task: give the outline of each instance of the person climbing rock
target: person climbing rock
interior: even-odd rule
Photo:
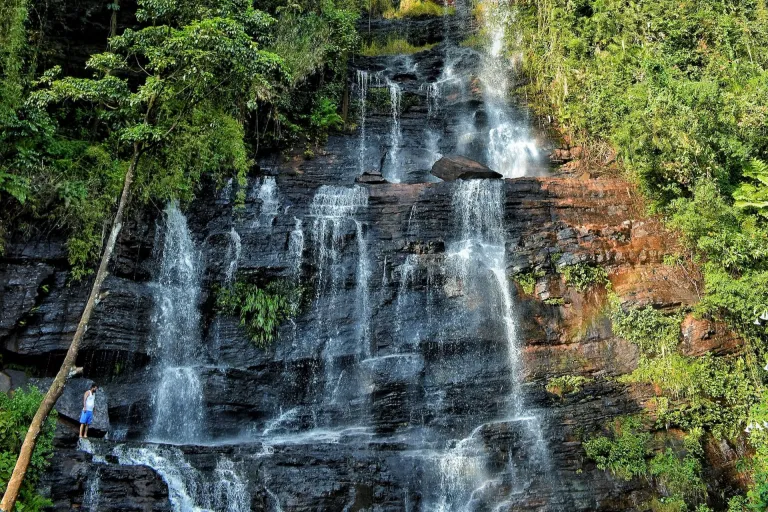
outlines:
[[[95,403],[95,395],[98,389],[97,384],[93,384],[84,394],[83,401],[83,409],[80,418],[80,438],[88,438],[88,429],[93,420],[93,414]]]

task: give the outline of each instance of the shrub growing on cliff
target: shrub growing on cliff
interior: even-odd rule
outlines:
[[[390,9],[384,13],[384,18],[413,18],[435,16],[442,16],[455,14],[455,8],[442,6],[429,0],[401,0],[398,9]]]
[[[603,267],[595,266],[589,264],[579,263],[581,264],[568,265],[564,266],[560,271],[564,277],[566,283],[574,287],[578,291],[582,293],[587,291],[595,286],[604,286],[609,284],[608,273]]]
[[[587,377],[575,375],[563,375],[565,376],[556,377],[548,380],[546,387],[547,391],[560,397],[570,394],[579,392],[584,385],[593,381],[593,379]]]
[[[514,280],[518,283],[525,294],[529,295],[533,294],[535,290],[535,286],[538,279],[544,276],[546,274],[542,271],[530,271],[532,272],[520,273],[514,276]]]
[[[667,315],[655,309],[650,305],[643,308],[629,308],[625,310],[621,305],[620,300],[616,295],[609,296],[610,314],[614,333],[639,347],[643,353],[651,356],[668,354],[674,351],[680,342],[680,326],[681,318],[679,314]]]
[[[638,477],[651,477],[661,496],[654,499],[649,505],[652,510],[688,510],[687,504],[695,504],[706,498],[706,486],[702,478],[702,468],[699,457],[701,450],[698,430],[684,439],[684,450],[679,453],[667,448],[654,454],[651,448],[652,440],[651,434],[646,432],[640,417],[632,416],[617,419],[608,425],[609,436],[602,435],[594,436],[583,443],[587,456],[595,461],[598,467],[626,480]]]
[[[303,288],[286,281],[280,280],[273,281],[262,287],[256,284],[239,280],[230,288],[219,288],[216,294],[216,309],[225,314],[239,317],[241,326],[244,327],[250,339],[259,347],[266,348],[274,341],[280,326],[283,322],[295,316],[301,308],[303,297]]]
[[[648,445],[651,438],[650,434],[642,430],[642,425],[639,419],[634,417],[628,417],[615,420],[609,427],[611,437],[601,435],[593,437],[583,443],[587,457],[595,461],[599,469],[611,471],[615,475],[628,481],[634,477],[646,475],[648,469],[646,459],[650,453]]]
[[[362,47],[360,52],[363,56],[372,57],[390,55],[397,55],[404,54],[408,55],[432,49],[436,44],[426,44],[422,46],[417,46],[413,45],[403,38],[399,37],[389,37],[385,43],[380,43],[374,39],[370,43],[366,44]]]
[[[37,409],[43,397],[42,393],[35,387],[25,390],[16,390],[11,397],[0,392],[0,492],[4,492],[12,471],[23,439],[29,424]],[[34,512],[42,510],[51,505],[51,502],[36,493],[36,486],[40,477],[48,466],[50,457],[53,451],[53,439],[56,421],[56,412],[48,417],[33,454],[27,476],[21,490],[20,497],[16,505],[17,510]]]

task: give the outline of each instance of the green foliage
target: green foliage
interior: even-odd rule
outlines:
[[[744,359],[739,357],[729,359],[717,358],[708,355],[700,358],[672,355],[650,359],[642,355],[638,367],[632,374],[619,378],[623,382],[650,382],[661,388],[665,394],[677,399],[673,407],[665,407],[658,411],[658,426],[673,426],[689,430],[695,428],[705,429],[717,438],[734,438],[746,424],[750,408],[760,397]]]
[[[404,38],[391,36],[382,44],[375,40],[363,46],[360,52],[363,56],[372,57],[389,55],[408,54],[413,54],[431,49],[437,44],[426,44],[422,46],[416,46],[411,44]]]
[[[754,209],[759,214],[764,217],[768,216],[768,164],[760,160],[752,159],[744,168],[743,175],[752,181],[746,182],[742,182],[732,194],[734,201],[734,207],[740,209]]]
[[[656,480],[656,486],[668,500],[682,503],[699,501],[706,496],[706,486],[701,477],[702,469],[700,460],[691,454],[681,457],[668,448],[663,452],[656,454],[648,463],[649,474]],[[681,510],[687,510],[686,506]]]
[[[44,395],[36,387],[28,390],[16,390],[11,397],[0,392],[0,493],[4,492],[13,470],[22,443],[30,423]],[[53,439],[57,415],[55,410],[48,418],[37,441],[15,510],[22,512],[34,512],[43,510],[53,504],[49,501],[36,493],[36,486],[41,476],[48,466],[53,450]]]
[[[140,157],[131,197],[139,203],[177,199],[183,202],[193,199],[200,176],[208,173],[220,184],[230,175],[238,182],[237,207],[244,203],[245,177],[261,141],[277,145],[309,128],[319,136],[340,126],[341,118],[335,111],[343,96],[347,55],[360,47],[355,28],[359,2],[352,0],[313,2],[259,2],[277,15],[277,19],[242,0],[190,2],[139,1],[134,27],[110,39],[108,51],[90,56],[87,70],[75,70],[76,76],[62,76],[55,68],[32,80],[33,58],[25,59],[26,1],[13,0],[2,7],[0,65],[3,70],[0,101],[0,199],[4,206],[0,214],[0,250],[5,233],[22,226],[67,234],[69,255],[75,280],[88,274],[100,251],[105,228],[114,211],[122,180],[136,148]],[[18,94],[4,91],[10,79]],[[245,126],[259,129],[248,134]]]
[[[566,395],[579,392],[584,385],[593,382],[594,379],[582,376],[574,375],[563,375],[565,376],[556,377],[548,380],[546,387],[546,390],[550,393],[557,395],[561,398]]]
[[[666,315],[656,310],[650,305],[643,308],[633,308],[625,311],[621,305],[619,298],[612,294],[609,298],[610,306],[610,315],[614,333],[639,347],[643,353],[651,356],[669,354],[675,350],[680,340],[680,325],[681,319],[680,315]]]
[[[768,360],[768,326],[755,320],[768,306],[768,229],[765,224],[768,201],[768,138],[764,129],[768,124],[768,12],[764,0],[737,2],[722,0],[627,2],[620,0],[521,0],[508,6],[516,31],[509,31],[508,52],[523,52],[523,66],[529,80],[524,90],[538,113],[553,116],[572,141],[588,146],[593,142],[610,144],[617,153],[620,165],[652,200],[654,208],[682,233],[704,272],[704,295],[695,312],[725,321],[748,341],[744,355],[725,358],[691,358],[675,353],[679,337],[678,319],[647,308],[621,313],[612,309],[615,333],[638,345],[643,353],[637,371],[626,380],[655,383],[674,399],[662,416],[665,423],[686,426],[701,426],[717,436],[733,435],[744,426],[750,405],[766,400],[762,387],[765,374],[756,362]],[[732,510],[768,509],[768,469],[768,451],[759,437],[749,436],[755,455],[750,459],[755,485],[746,500],[734,500]],[[679,508],[679,499],[675,498],[656,507]]]
[[[154,22],[142,29],[129,29],[110,40],[108,52],[92,55],[86,66],[93,71],[93,78],[58,77],[58,69],[47,72],[1,135],[0,150],[4,157],[0,166],[0,189],[25,203],[25,209],[9,211],[49,221],[72,234],[67,243],[74,280],[86,275],[100,252],[104,229],[115,207],[129,162],[139,157],[132,196],[142,201],[192,198],[198,178],[204,173],[234,175],[242,186],[250,164],[241,119],[263,102],[269,101],[288,76],[279,56],[260,49],[258,43],[275,20],[239,1],[207,3],[140,0],[137,20]],[[59,121],[67,121],[64,129]]]
[[[339,129],[343,127],[344,122],[341,116],[337,113],[338,107],[330,98],[322,97],[311,115],[311,126],[320,133],[326,133],[332,129]]]
[[[650,307],[623,310],[616,296],[611,296],[611,317],[614,333],[639,347],[641,352],[637,368],[630,374],[619,378],[620,382],[635,383],[651,383],[660,388],[665,395],[677,399],[673,407],[668,407],[669,402],[658,409],[658,424],[665,427],[674,426],[687,430],[696,429],[706,429],[718,438],[735,437],[745,424],[751,406],[758,400],[760,395],[752,377],[746,360],[744,356],[714,357],[708,354],[701,357],[690,357],[681,355],[676,351],[680,338],[680,314],[666,315]]]
[[[348,56],[358,50],[360,44],[356,29],[358,11],[355,2],[331,1],[326,0],[312,6],[299,6],[295,9],[280,9],[279,19],[269,45],[270,50],[281,57],[292,75],[289,89],[284,89],[272,106],[270,115],[276,119],[274,132],[266,133],[266,141],[277,145],[283,141],[294,141],[309,127],[321,140],[331,128],[341,126],[340,117],[327,116],[330,104],[336,106],[342,103],[346,84]],[[317,122],[324,120],[331,122],[319,131]]]
[[[293,83],[297,85],[304,82],[315,73],[321,70],[327,65],[331,65],[332,71],[336,73],[346,71],[344,58],[347,54],[356,50],[359,44],[355,24],[358,15],[353,11],[336,8],[332,2],[323,2],[319,13],[313,11],[304,14],[301,10],[282,11],[269,46],[270,50],[281,57],[290,71]]]
[[[27,18],[28,4],[27,0],[5,0],[0,6],[0,123],[5,124],[13,115],[13,111],[21,100],[23,90],[22,75],[23,70],[22,63],[22,53],[26,45],[26,38],[25,25]]]
[[[542,271],[531,271],[531,272],[515,274],[514,279],[518,283],[525,294],[530,295],[534,293],[537,280],[546,274]]]
[[[245,328],[250,339],[259,347],[266,348],[274,341],[281,324],[299,313],[303,300],[304,290],[300,287],[286,281],[280,280],[273,281],[262,287],[239,279],[231,288],[219,288],[216,294],[216,308],[225,315],[239,316],[240,320],[240,325]]]
[[[589,264],[579,263],[580,264],[566,265],[559,270],[563,274],[566,283],[572,286],[582,293],[587,291],[594,286],[604,286],[609,284],[608,273],[603,267],[595,266]]]
[[[0,171],[0,194],[5,193],[19,202],[19,203],[24,204],[30,192],[29,187],[29,181],[27,178],[13,174],[11,174]]]
[[[391,9],[383,13],[384,17],[390,19],[429,17],[452,15],[455,14],[455,7],[446,7],[436,4],[429,0],[401,0],[398,9]]]
[[[587,457],[595,461],[599,469],[606,470],[625,480],[630,480],[634,477],[646,475],[648,471],[646,457],[651,453],[648,444],[651,439],[651,435],[642,430],[642,425],[639,419],[635,417],[618,418],[613,424],[609,425],[610,436],[595,436],[584,442],[584,447]]]
[[[627,480],[637,477],[652,477],[655,486],[661,495],[653,499],[648,507],[655,511],[688,511],[688,504],[696,504],[706,498],[706,485],[702,478],[700,431],[696,430],[684,440],[683,450],[674,450],[668,447],[654,455],[651,448],[652,436],[645,431],[641,418],[634,416],[618,418],[608,425],[608,436],[602,435],[594,436],[583,443],[587,456],[595,461],[599,469],[608,470],[618,477]]]
[[[743,496],[734,496],[729,500],[728,505],[728,512],[749,512],[749,506],[747,498]]]

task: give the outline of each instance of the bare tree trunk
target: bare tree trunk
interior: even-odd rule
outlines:
[[[112,13],[110,21],[110,33],[109,37],[112,38],[116,36],[117,32],[117,12],[119,9],[119,0],[114,0],[112,6]]]
[[[102,284],[108,274],[107,270],[121,226],[125,207],[128,201],[130,189],[142,149],[140,143],[135,143],[132,158],[124,179],[124,184],[117,211],[113,220],[111,232],[103,252],[98,270],[88,299],[67,354],[54,380],[39,407],[31,423],[22,445],[20,453],[0,505],[0,510],[7,512],[13,511],[22,484],[40,433],[45,422],[57,401],[63,393],[66,383],[76,372],[75,364],[79,349],[93,310],[98,298]]]

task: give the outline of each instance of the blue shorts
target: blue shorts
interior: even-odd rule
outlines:
[[[93,411],[82,411],[80,418],[80,424],[82,424],[91,425],[91,424],[93,420]]]

